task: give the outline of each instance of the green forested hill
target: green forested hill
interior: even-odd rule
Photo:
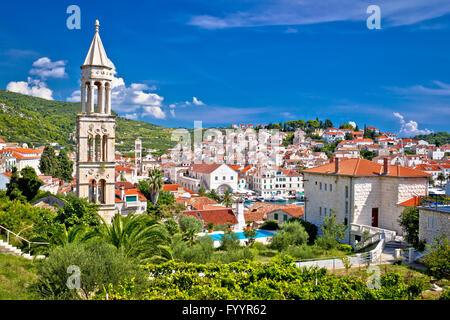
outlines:
[[[44,145],[52,142],[56,142],[70,149],[74,148],[74,142],[73,138],[75,133],[76,115],[81,109],[79,103],[74,103],[48,100],[7,91],[0,89],[0,137],[9,142],[27,143],[30,146]],[[152,148],[164,151],[176,144],[170,140],[172,129],[158,126],[141,121],[129,120],[117,115],[117,129],[116,134],[117,150],[126,151],[134,148],[134,140],[137,136],[142,138],[144,148]]]
[[[432,144],[436,144],[440,146],[446,144],[450,143],[450,133],[443,131],[439,131],[441,132],[432,133],[424,135],[418,135],[413,138],[416,140],[424,140]]]

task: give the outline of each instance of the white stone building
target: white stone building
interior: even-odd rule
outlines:
[[[207,191],[214,189],[219,193],[223,193],[226,190],[232,191],[237,189],[238,183],[238,173],[227,165],[225,164],[215,164],[217,163],[209,164],[204,163],[200,164],[194,164],[187,169],[185,173],[177,177],[177,183],[184,187],[197,192],[200,188],[204,188]]]
[[[382,165],[363,159],[351,159],[345,160],[333,159],[332,163],[309,169],[303,170],[305,182],[305,220],[321,226],[325,217],[335,214],[338,223],[343,223],[349,227],[346,241],[353,244],[355,240],[360,241],[361,234],[352,234],[350,226],[353,224],[390,230],[401,234],[402,230],[397,221],[401,212],[405,208],[398,206],[398,204],[415,196],[428,195],[428,174],[422,171],[405,167],[389,165],[387,161]]]

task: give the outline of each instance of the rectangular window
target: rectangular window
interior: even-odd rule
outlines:
[[[223,176],[223,180],[226,180],[226,178],[227,177]]]
[[[332,184],[330,184],[330,192],[332,192]]]
[[[322,207],[319,207],[319,215],[322,216]]]
[[[274,215],[274,219],[277,220],[278,220],[278,215],[276,212]]]
[[[320,182],[319,187],[320,190],[322,190],[322,182]]]
[[[346,201],[345,204],[345,213],[348,214],[348,201]]]
[[[126,196],[126,202],[133,202],[137,201],[137,196]]]
[[[324,190],[327,191],[327,184],[324,184]]]
[[[215,180],[217,181],[218,180],[218,176],[215,176]]]
[[[348,192],[349,190],[347,185],[345,188],[345,198],[348,198]]]
[[[287,215],[283,215],[283,221],[287,221]]]
[[[231,175],[230,180],[233,180],[233,176],[232,177]]]

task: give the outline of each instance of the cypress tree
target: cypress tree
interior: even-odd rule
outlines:
[[[50,146],[46,146],[42,154],[40,162],[39,168],[42,173],[43,174],[52,176],[56,177],[57,176],[58,168],[58,162],[56,157],[54,148]]]
[[[72,174],[73,172],[73,162],[69,160],[69,159],[65,150],[61,150],[57,158],[57,177],[67,182],[69,182],[73,180]]]

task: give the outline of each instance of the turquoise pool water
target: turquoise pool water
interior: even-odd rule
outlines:
[[[258,230],[257,229],[255,238],[272,237],[274,234],[274,232],[265,230]],[[210,237],[215,241],[221,241],[224,234],[215,234],[211,235],[207,235]],[[235,233],[238,237],[238,239],[246,239],[243,232],[235,232],[234,235]]]

